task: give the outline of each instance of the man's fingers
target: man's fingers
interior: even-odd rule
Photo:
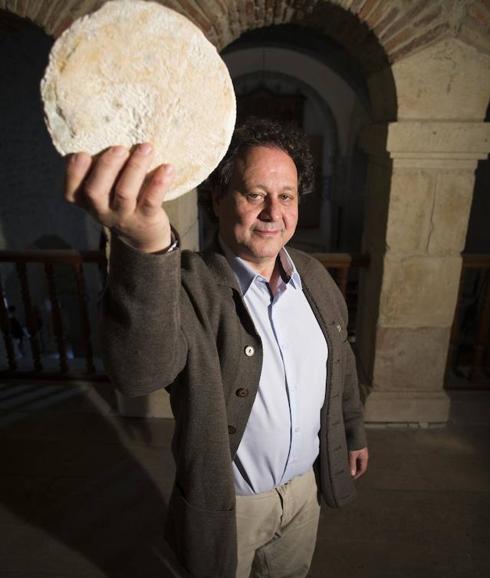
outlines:
[[[80,152],[71,155],[67,158],[65,177],[65,190],[64,194],[66,202],[75,203],[77,199],[76,197],[81,185],[87,174],[92,164],[92,158],[88,153]]]
[[[357,470],[357,453],[355,452],[349,452],[349,462],[351,475],[353,478],[356,474]]]
[[[158,166],[147,178],[147,180],[138,200],[138,208],[144,215],[150,215],[156,211],[160,210],[166,194],[174,178],[175,174],[174,168],[167,164]]]
[[[349,462],[352,478],[357,479],[360,477],[366,472],[368,464],[368,451],[367,447],[362,449],[349,452]]]
[[[118,176],[129,154],[128,148],[120,146],[116,146],[110,148],[105,151],[92,163],[92,167],[80,192],[78,201],[85,205],[89,205],[95,213],[101,215],[107,213],[109,206],[111,193]]]
[[[366,458],[362,455],[357,458],[357,470],[354,476],[354,480],[359,478],[366,472],[367,468],[367,458]]]
[[[148,171],[150,166],[153,154],[153,148],[148,142],[137,145],[131,154],[115,185],[113,195],[111,202],[111,209],[117,212],[125,213],[134,210],[138,201],[138,197],[143,186]]]

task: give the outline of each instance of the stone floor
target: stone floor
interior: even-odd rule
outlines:
[[[0,385],[0,578],[176,578],[180,573],[162,538],[162,523],[174,471],[169,449],[172,421],[120,418],[113,413],[111,396],[88,386],[43,386],[14,382]],[[342,510],[323,509],[311,578],[487,578],[490,574],[490,392],[454,392],[450,425],[443,429],[369,429],[371,460],[369,473],[358,484],[359,500]]]

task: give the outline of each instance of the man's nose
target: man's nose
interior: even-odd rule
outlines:
[[[259,216],[261,219],[271,221],[276,221],[280,220],[281,216],[281,210],[279,200],[272,197],[268,195],[264,202],[264,206]]]

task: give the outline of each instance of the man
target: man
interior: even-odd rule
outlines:
[[[314,549],[319,513],[318,493],[334,508],[354,498],[354,480],[365,472],[368,458],[352,352],[347,340],[347,317],[345,304],[333,281],[317,261],[300,252],[284,249],[297,225],[299,196],[311,186],[311,160],[302,134],[269,121],[251,120],[236,131],[227,154],[211,177],[213,209],[218,221],[218,237],[212,247],[200,253],[181,252],[161,204],[173,173],[166,165],[147,175],[152,146],[143,143],[132,153],[121,147],[110,149],[95,160],[84,154],[73,155],[67,167],[66,199],[86,207],[100,222],[113,230],[109,279],[104,299],[103,330],[105,364],[114,384],[128,395],[143,395],[163,386],[169,389],[176,424],[172,448],[176,462],[176,479],[168,510],[166,536],[184,566],[193,576],[215,578],[282,577],[306,577]]]

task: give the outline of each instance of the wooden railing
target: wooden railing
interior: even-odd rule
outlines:
[[[490,388],[490,255],[481,254],[477,255],[463,254],[463,267],[460,281],[457,305],[452,328],[447,366],[457,377],[464,378],[464,381],[455,381],[448,378],[447,383],[448,388],[469,386],[483,388]]]
[[[101,271],[105,271],[106,257],[102,251],[37,250],[35,251],[0,251],[0,264],[9,264],[15,267],[23,306],[23,312],[18,312],[26,326],[30,352],[28,359],[23,359],[22,368],[17,361],[5,293],[0,277],[0,311],[0,327],[2,331],[8,367],[0,369],[0,377],[23,377],[33,379],[72,379],[105,380],[106,377],[100,365],[94,362],[93,328],[90,322],[89,307],[96,307],[93,303],[88,304],[84,270],[89,265],[98,265]],[[69,266],[73,273],[76,285],[83,359],[78,358],[77,362],[83,361],[83,366],[74,367],[74,363],[67,354],[67,337],[60,306],[56,278],[56,268],[61,265]],[[42,349],[39,337],[39,322],[32,302],[28,271],[29,266],[40,263],[44,270],[46,292],[50,303],[51,317],[50,321],[56,346],[58,367],[47,366],[45,353]],[[332,273],[349,304],[351,319],[350,327],[355,327],[355,317],[357,294],[357,278],[353,270],[368,266],[369,258],[364,255],[333,253],[334,254],[318,253],[313,255]]]
[[[96,316],[88,309],[97,307],[93,300],[88,304],[85,271],[88,266],[97,266],[101,273],[101,286],[106,264],[105,254],[100,251],[37,250],[33,251],[0,251],[0,264],[7,264],[15,268],[19,289],[16,301],[22,300],[23,310],[17,313],[25,325],[30,354],[18,364],[5,292],[0,274],[0,327],[2,331],[7,367],[0,367],[0,377],[22,377],[38,379],[79,379],[106,380],[101,364],[96,363],[93,338],[94,332],[90,319]],[[457,372],[470,383],[490,387],[489,360],[490,320],[490,255],[463,255],[463,264],[457,308],[454,320],[448,357],[448,367]],[[354,331],[357,306],[358,270],[369,266],[368,255],[337,253],[313,253],[315,257],[332,273],[348,303],[350,316],[350,333]],[[56,279],[56,270],[60,265],[70,267],[76,287],[79,329],[82,345],[76,364],[67,355],[67,337],[61,310]],[[43,267],[45,289],[50,305],[50,319],[56,350],[57,367],[53,367],[53,360],[46,364],[46,356],[39,339],[39,322],[32,300],[28,271],[30,266],[37,265]],[[470,275],[474,275],[473,284],[477,283],[478,289],[473,296],[466,296]]]
[[[354,342],[355,336],[358,298],[359,276],[359,269],[368,268],[369,264],[369,256],[365,254],[352,253],[314,253],[311,255],[318,259],[326,269],[330,272],[340,289],[347,303],[349,316],[348,331],[350,340]]]
[[[336,253],[312,253],[312,256],[319,260],[322,264],[333,276],[345,298],[348,299],[348,286],[350,273],[353,269],[366,268],[369,266],[369,256],[364,254]]]
[[[103,271],[105,260],[104,252],[94,251],[53,250],[11,251],[2,250],[0,254],[0,264],[12,264],[16,270],[24,314],[22,319],[31,354],[30,359],[30,367],[19,367],[9,311],[5,288],[0,277],[0,327],[2,331],[8,367],[0,370],[0,377],[26,377],[48,379],[89,379],[93,380],[106,379],[102,372],[96,369],[94,361],[94,351],[85,278],[85,266],[96,265]],[[58,293],[55,270],[60,265],[68,266],[73,273],[78,303],[80,333],[83,345],[84,367],[77,369],[70,367],[67,351],[67,342]],[[40,322],[32,301],[28,271],[28,267],[36,264],[40,265],[44,268],[45,288],[50,303],[51,325],[56,344],[58,364],[58,370],[46,366],[47,355],[42,350],[39,337],[40,329]]]

